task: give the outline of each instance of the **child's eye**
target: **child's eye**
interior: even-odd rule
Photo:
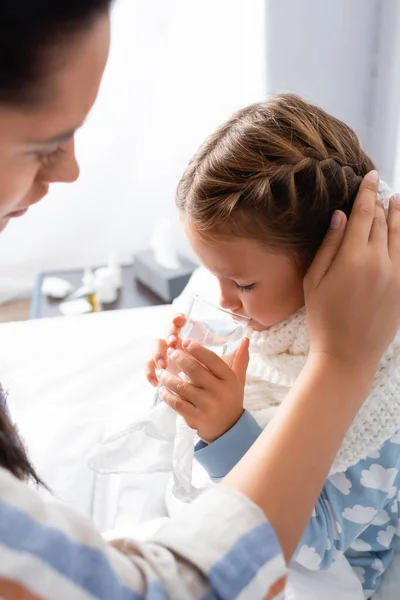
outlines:
[[[255,285],[256,285],[255,283],[250,285],[243,286],[236,283],[236,287],[242,292],[249,292],[254,289]]]

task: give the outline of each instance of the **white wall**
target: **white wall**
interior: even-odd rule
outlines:
[[[267,87],[270,92],[294,91],[325,108],[354,128],[364,146],[378,166],[382,176],[389,182],[394,183],[396,162],[400,164],[396,154],[400,120],[400,3],[396,0],[281,0],[267,0],[267,34],[268,58]]]
[[[117,251],[123,259],[129,259],[136,249],[146,246],[155,218],[161,214],[175,218],[174,189],[185,165],[203,138],[236,109],[264,97],[267,92],[294,91],[319,104],[347,122],[354,128],[386,179],[400,187],[400,152],[398,145],[400,126],[400,1],[390,0],[117,0],[114,16],[112,52],[100,98],[86,126],[78,136],[77,143],[82,169],[81,181],[70,187],[56,185],[48,198],[30,212],[25,219],[13,224],[0,238],[0,295],[11,287],[30,284],[39,270],[103,262],[110,251]]]
[[[114,11],[112,52],[98,103],[85,127],[77,136],[77,146],[82,172],[79,182],[71,186],[54,186],[49,196],[23,219],[12,224],[0,238],[0,295],[10,289],[10,277],[14,288],[30,284],[37,272],[44,269],[86,265],[104,261],[110,251],[117,251],[123,259],[129,259],[135,250],[146,246],[154,220],[158,215],[170,215],[175,218],[174,193],[177,182],[188,160],[204,138],[236,109],[265,96],[265,27],[264,0],[251,0],[251,11],[247,0],[118,0]]]

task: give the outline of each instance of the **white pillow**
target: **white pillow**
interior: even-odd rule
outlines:
[[[176,311],[185,313],[190,303],[192,297],[196,294],[209,301],[218,304],[220,295],[219,290],[218,279],[203,267],[200,267],[195,270],[183,292],[173,301],[173,305]]]

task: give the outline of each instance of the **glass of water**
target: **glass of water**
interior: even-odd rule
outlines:
[[[195,295],[192,299],[186,317],[186,324],[182,329],[180,335],[180,339],[190,339],[199,343],[211,350],[221,357],[233,356],[246,333],[250,322],[249,318],[228,311],[206,300],[202,299],[199,295]]]
[[[241,341],[246,334],[250,322],[249,318],[228,311],[206,300],[202,299],[199,295],[195,295],[192,299],[186,314],[186,323],[182,329],[179,336],[181,340],[190,339],[199,343],[212,351],[221,357],[225,357],[227,363],[231,365],[236,351],[239,346]],[[160,401],[158,391],[154,400],[154,404],[158,404]],[[184,373],[179,373],[179,377],[186,378]]]

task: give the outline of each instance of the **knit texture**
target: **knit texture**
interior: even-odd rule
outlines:
[[[245,406],[253,415],[262,427],[266,425],[295,382],[305,364],[309,350],[309,339],[306,322],[305,309],[300,311],[282,323],[262,332],[252,334],[250,359],[245,392]],[[400,335],[399,332],[382,359],[374,379],[373,389],[352,424],[344,440],[332,467],[331,474],[345,471],[381,447],[400,427]]]

